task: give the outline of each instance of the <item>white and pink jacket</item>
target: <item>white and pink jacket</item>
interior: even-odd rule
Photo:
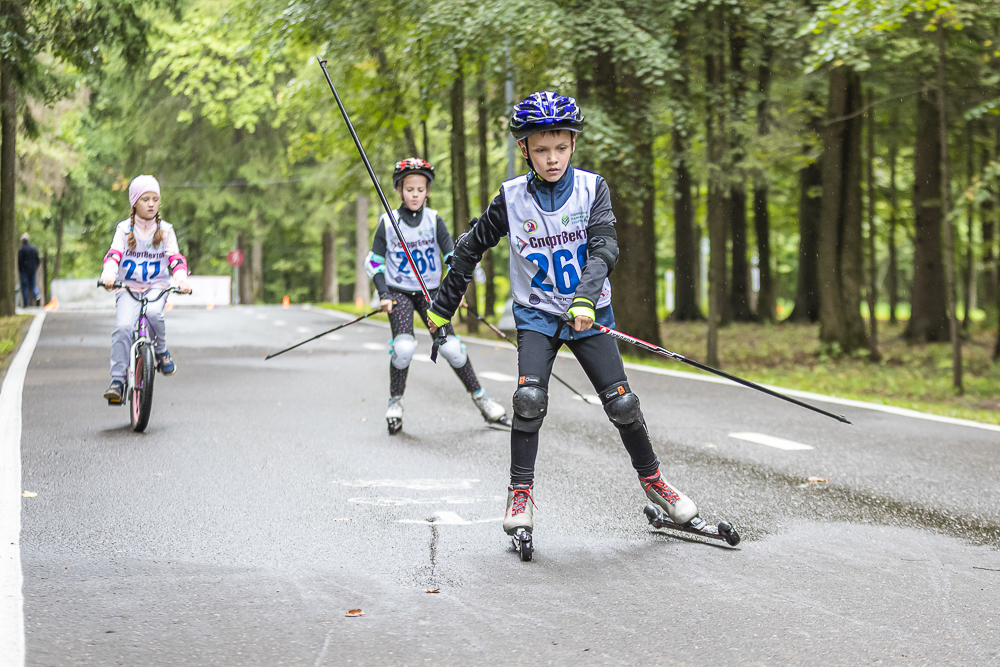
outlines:
[[[101,281],[112,278],[134,289],[145,289],[168,286],[171,275],[183,281],[187,278],[187,265],[185,257],[180,254],[175,232],[171,224],[161,221],[160,225],[164,241],[156,247],[152,247],[152,240],[156,230],[156,220],[147,221],[137,217],[135,221],[134,233],[136,241],[135,249],[128,248],[128,235],[131,223],[129,219],[124,220],[117,225],[111,246],[104,259]]]

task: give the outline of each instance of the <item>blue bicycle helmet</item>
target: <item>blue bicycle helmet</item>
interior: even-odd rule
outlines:
[[[546,131],[568,130],[575,133],[581,131],[584,119],[576,102],[575,98],[561,95],[551,91],[539,91],[532,94],[527,98],[514,106],[509,128],[514,139],[520,141],[535,133]]]

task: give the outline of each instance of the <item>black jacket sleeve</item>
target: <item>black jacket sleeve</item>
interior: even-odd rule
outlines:
[[[442,258],[454,252],[454,242],[443,219],[439,216],[437,216],[437,229],[436,234],[439,248]]]
[[[616,220],[612,208],[609,187],[603,178],[598,181],[594,201],[592,205],[588,222],[588,258],[576,291],[576,298],[585,298],[596,305],[603,287],[604,281],[612,268],[604,258],[594,256],[594,252],[600,248],[604,249],[600,254],[606,258],[610,254],[617,258],[618,248],[614,227]]]
[[[381,219],[375,233],[371,251],[375,255],[385,257],[387,250],[387,241],[385,224]]]
[[[475,267],[481,260],[487,250],[497,245],[508,233],[508,225],[506,205],[502,189],[500,194],[492,201],[486,211],[473,223],[470,231],[464,234],[458,239],[450,263],[450,267],[430,308],[436,315],[450,320],[458,308],[464,295],[467,285],[472,281]]]

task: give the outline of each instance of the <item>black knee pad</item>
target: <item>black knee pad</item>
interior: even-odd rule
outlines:
[[[631,392],[627,382],[620,382],[606,388],[600,392],[600,397],[607,415],[611,422],[621,429],[627,431],[635,430],[642,427],[644,422],[638,397]]]
[[[525,432],[536,432],[540,429],[547,410],[547,391],[538,378],[531,376],[521,376],[519,380],[519,387],[514,393],[512,402],[513,406],[513,429]]]

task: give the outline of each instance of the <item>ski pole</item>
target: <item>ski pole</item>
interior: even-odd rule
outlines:
[[[321,337],[356,323],[381,312],[381,307],[356,318],[310,338],[278,352],[267,355],[265,360],[275,357]]]
[[[417,279],[426,302],[430,305],[431,299],[428,290],[421,276],[416,267],[398,224],[382,190],[348,114],[337,92],[326,67],[326,60],[316,57],[323,71],[327,81],[367,170],[374,185],[391,224],[403,248],[407,260]]]
[[[752,382],[711,367],[650,343],[599,324],[595,323],[591,326],[603,333],[646,350],[692,366],[701,370],[709,372],[747,387],[764,393],[837,420],[843,423],[852,424],[844,415],[836,415]]]
[[[512,340],[501,330],[489,322],[477,313],[475,313],[476,317],[495,333],[501,337],[504,340],[509,343],[517,350],[517,344]],[[589,399],[566,382],[553,372],[551,376],[576,395],[582,400],[587,403],[593,403]]]

